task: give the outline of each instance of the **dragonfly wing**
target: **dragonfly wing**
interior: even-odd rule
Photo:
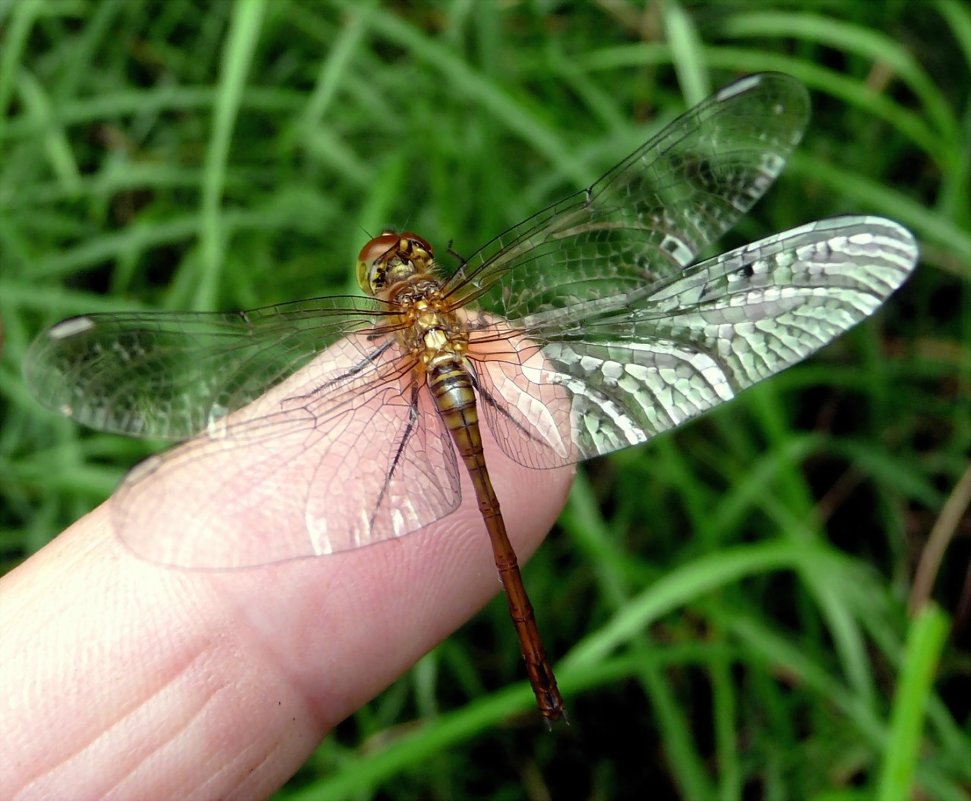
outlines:
[[[98,430],[176,441],[190,437],[261,396],[341,337],[372,325],[375,318],[388,311],[385,305],[371,298],[329,297],[234,313],[141,313],[95,314],[68,319],[50,328],[33,343],[25,361],[25,377],[32,392],[50,408]]]
[[[509,327],[536,344],[531,348],[510,348],[505,363],[516,357],[528,366],[513,392],[508,382],[492,381],[489,385],[506,407],[525,408],[524,396],[549,408],[543,421],[558,420],[559,440],[570,444],[558,447],[544,424],[526,435],[520,427],[502,424],[507,415],[487,416],[504,451],[519,463],[531,464],[542,458],[550,465],[588,458],[640,443],[734,397],[739,391],[798,362],[874,312],[908,277],[918,259],[914,236],[893,221],[859,215],[826,220],[792,229],[695,265],[672,279],[647,287],[509,321]],[[538,440],[548,443],[543,458],[530,451]],[[538,367],[534,351],[539,347],[546,365]],[[497,375],[509,368],[490,367],[486,374]]]
[[[374,341],[364,334],[341,340],[318,359],[249,406],[213,425],[203,434],[134,468],[113,500],[113,521],[120,539],[136,554],[156,563],[191,568],[225,568],[249,566],[354,549],[409,533],[451,512],[461,499],[455,452],[425,390],[416,397],[412,381],[413,357],[400,355],[395,341]]]
[[[532,468],[548,468],[576,462],[584,457],[576,451],[571,412],[572,397],[567,384],[555,381],[542,349],[538,345],[512,329],[508,323],[493,316],[482,315],[473,325],[468,354],[472,366],[479,398],[480,413],[504,451],[519,463]]]
[[[519,318],[542,307],[557,308],[611,292],[629,290],[679,273],[744,214],[771,185],[800,139],[808,121],[809,105],[807,90],[790,76],[768,73],[741,79],[686,112],[590,187],[550,207],[510,229],[476,252],[448,283],[445,290],[459,306],[477,299],[481,308],[506,318]]]

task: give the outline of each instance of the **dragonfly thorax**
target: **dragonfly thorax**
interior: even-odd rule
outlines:
[[[469,339],[468,331],[442,296],[439,281],[427,275],[415,275],[386,289],[389,301],[397,308],[395,329],[404,349],[419,357],[427,366],[444,353],[461,355],[466,351]]]
[[[398,285],[418,275],[430,275],[435,267],[432,246],[424,239],[410,232],[398,233],[386,231],[370,240],[359,253],[357,265],[357,277],[362,290],[380,299],[388,299],[390,294],[397,294]]]

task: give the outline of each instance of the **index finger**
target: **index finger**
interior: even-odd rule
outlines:
[[[166,569],[134,557],[113,535],[109,500],[3,580],[0,591],[7,628],[2,643],[4,684],[18,690],[3,694],[8,759],[0,772],[2,797],[144,797],[207,795],[240,798],[263,798],[296,770],[326,731],[390,683],[499,590],[489,545],[468,479],[462,475],[463,504],[450,515],[409,536],[361,550],[247,570],[207,572]],[[565,498],[570,470],[529,470],[507,459],[484,430],[484,445],[513,541],[524,556],[532,551],[552,524]],[[231,513],[216,497],[217,512]],[[231,485],[222,503],[233,500]]]

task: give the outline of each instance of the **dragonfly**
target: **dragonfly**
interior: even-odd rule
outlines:
[[[913,235],[894,221],[873,216],[843,216],[805,224],[709,259],[699,256],[767,191],[804,133],[809,115],[808,90],[793,77],[768,72],[739,79],[683,114],[594,183],[501,233],[450,271],[438,266],[430,242],[415,233],[386,231],[363,245],[356,267],[362,295],[320,297],[234,313],[143,312],[91,314],[69,318],[41,333],[26,355],[25,380],[39,401],[87,426],[107,432],[184,442],[136,466],[122,481],[111,506],[116,535],[135,554],[160,564],[190,568],[236,568],[343,552],[402,537],[450,514],[460,503],[460,469],[471,480],[539,711],[548,723],[565,717],[565,705],[540,635],[490,475],[481,437],[483,420],[501,451],[519,464],[538,469],[564,466],[641,443],[733,398],[744,389],[801,360],[877,310],[913,271],[919,253]]]

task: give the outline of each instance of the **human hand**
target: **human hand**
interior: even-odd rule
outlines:
[[[0,718],[5,722],[0,764],[0,798],[176,798],[264,799],[292,775],[329,730],[392,682],[499,591],[490,547],[468,478],[462,474],[462,506],[452,514],[408,536],[359,550],[250,569],[210,572],[163,568],[133,556],[112,533],[111,498],[0,581],[0,617],[4,624],[0,654]],[[571,470],[528,470],[505,457],[483,429],[486,454],[511,536],[522,560],[536,548],[565,502]]]

